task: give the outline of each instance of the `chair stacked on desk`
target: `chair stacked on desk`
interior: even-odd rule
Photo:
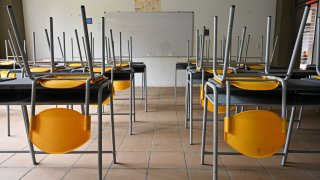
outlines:
[[[32,67],[29,67],[28,60],[26,53],[23,49],[21,38],[16,22],[12,7],[8,6],[8,12],[17,45],[22,57],[22,61],[23,68],[28,78],[20,79],[28,86],[23,90],[30,95],[25,97],[21,95],[21,99],[17,103],[22,105],[23,113],[30,151],[34,165],[37,164],[35,157],[35,153],[47,153],[52,154],[71,153],[89,140],[91,135],[91,116],[89,110],[89,104],[98,104],[98,151],[75,151],[74,153],[98,153],[98,179],[103,179],[102,172],[102,153],[112,153],[114,163],[116,163],[114,127],[113,110],[112,87],[112,82],[109,78],[104,76],[104,71],[98,74],[93,72],[93,64],[89,40],[88,29],[86,21],[86,16],[85,7],[81,6],[82,19],[88,58],[88,69],[89,73],[61,73],[54,68],[53,41],[52,31],[50,32],[51,36],[50,44],[51,50],[51,63],[50,72],[38,74],[32,72]],[[102,151],[102,103],[109,98],[111,123],[112,145],[112,151]],[[66,108],[50,108],[36,114],[36,104],[42,104],[46,105],[53,104],[71,104],[85,105],[85,110],[83,114],[75,110]],[[28,117],[27,104],[31,104],[31,112],[30,123]],[[34,151],[33,145],[35,145],[44,152],[38,152]],[[111,76],[113,76],[113,66],[111,69]],[[104,65],[105,58],[103,55],[102,60]]]
[[[235,6],[231,6],[230,9],[226,44],[225,48],[224,61],[222,73],[219,73],[216,65],[213,65],[214,78],[207,81],[206,83],[204,99],[203,122],[201,156],[201,164],[204,164],[204,156],[207,154],[213,154],[213,176],[216,180],[218,176],[218,155],[244,155],[255,158],[262,158],[274,155],[283,155],[282,165],[286,164],[286,159],[289,153],[294,153],[298,151],[289,150],[291,134],[295,111],[295,106],[300,105],[310,105],[319,104],[319,93],[315,93],[320,89],[320,83],[314,84],[306,82],[302,79],[290,79],[294,75],[293,69],[301,42],[310,6],[306,6],[301,23],[287,72],[283,73],[269,73],[268,64],[269,57],[266,57],[265,72],[250,71],[238,73],[227,73],[230,62],[229,52],[232,34]],[[218,146],[218,108],[221,104],[226,106],[226,114],[224,118],[224,127],[223,132],[225,142],[236,152],[220,152]],[[205,151],[207,111],[208,103],[213,103],[213,153]],[[247,106],[264,105],[273,105],[282,107],[280,115],[268,110],[249,110],[231,115],[231,109],[232,105],[243,105]],[[213,37],[214,41],[213,47],[214,53],[214,62],[216,62],[217,30],[217,16],[214,22],[214,33]],[[292,106],[291,116],[287,118],[287,110],[288,106]],[[301,151],[304,153],[319,153],[320,151]],[[268,18],[268,29],[270,29],[271,22],[271,18]],[[310,101],[313,96],[314,100]]]

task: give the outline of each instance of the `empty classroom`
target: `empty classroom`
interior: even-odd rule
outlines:
[[[320,17],[318,0],[149,0],[55,0],[0,0],[0,131],[0,180],[36,180],[92,180],[245,180],[249,179],[298,180],[320,180]]]

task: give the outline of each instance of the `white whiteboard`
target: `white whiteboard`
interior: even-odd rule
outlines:
[[[189,54],[192,55],[192,50],[194,19],[194,12],[105,12],[106,25],[107,33],[109,33],[109,29],[112,29],[114,38],[116,56],[119,56],[119,32],[122,32],[122,39],[123,55],[127,55],[127,41],[131,35],[133,39],[133,57],[150,57],[187,56],[187,42],[189,39]]]

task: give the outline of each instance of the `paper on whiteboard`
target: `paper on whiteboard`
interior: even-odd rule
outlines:
[[[140,12],[160,11],[161,9],[161,0],[135,0],[135,11]]]

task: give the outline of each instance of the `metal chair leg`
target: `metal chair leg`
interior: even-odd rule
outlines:
[[[135,104],[136,106],[135,101],[135,80],[133,77],[132,81],[133,81],[132,85],[133,83],[133,121],[136,122],[136,108]]]
[[[112,150],[113,157],[113,161],[115,165],[117,161],[116,160],[116,151],[115,136],[114,120],[113,100],[113,95],[111,95],[110,98],[110,120],[111,130],[112,146],[113,152]]]
[[[10,130],[10,106],[8,105],[6,106],[7,114],[7,131],[9,137],[11,135]]]
[[[301,124],[303,112],[303,106],[300,107],[300,108],[298,120],[297,127],[297,129],[300,129],[301,128]]]
[[[21,106],[22,110],[23,117],[24,119],[25,129],[28,139],[28,144],[30,152],[31,157],[32,159],[33,165],[37,165],[38,163],[36,162],[36,158],[35,156],[33,143],[30,141],[29,136],[29,122],[28,113],[26,105],[23,105]]]
[[[174,99],[176,104],[177,94],[177,69],[175,69],[174,77],[175,79],[174,94]]]
[[[192,75],[190,75],[190,88],[189,93],[190,91],[189,99],[190,97],[189,102],[190,102],[189,107],[190,108],[189,113],[190,113],[189,120],[189,124],[190,138],[190,142],[189,142],[191,146],[193,143],[193,82]]]
[[[133,119],[133,85],[132,76],[130,73],[130,83],[131,81],[130,90],[130,115],[129,130],[129,134],[132,135],[132,131]]]
[[[292,130],[293,128],[293,124],[295,113],[295,106],[292,107],[292,108],[289,124],[287,132],[287,135],[284,149],[283,151],[284,155],[282,159],[282,166],[284,166],[287,160],[289,148],[290,143],[291,139]]]
[[[147,82],[147,71],[145,67],[144,76],[144,84],[145,88],[144,86],[145,90],[144,91],[145,95],[144,93],[145,103],[145,112],[149,111],[148,110],[147,105],[148,100],[147,102],[148,98],[147,95],[148,95],[147,91],[148,93]]]
[[[189,86],[190,86],[187,78],[187,84],[185,92],[186,90],[186,104],[185,102],[186,106],[186,113],[185,124],[185,128],[188,128],[189,114],[189,98],[190,100],[189,95]]]
[[[204,102],[203,117],[202,135],[201,153],[201,160],[200,162],[203,166],[204,164],[205,148],[206,138],[206,134],[207,118],[207,108],[208,100],[206,96],[205,97]]]

